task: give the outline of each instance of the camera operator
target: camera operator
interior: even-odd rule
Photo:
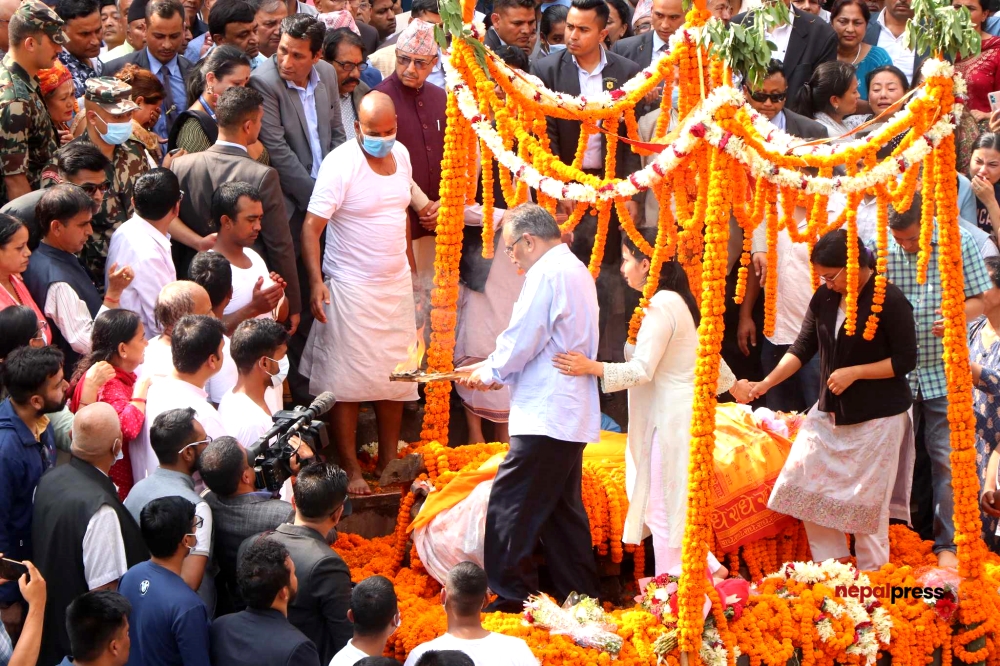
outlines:
[[[219,572],[216,580],[217,590],[217,616],[244,610],[245,604],[237,584],[237,556],[241,543],[250,536],[276,529],[279,525],[294,520],[294,509],[290,503],[277,499],[272,499],[269,494],[256,491],[254,469],[249,465],[246,451],[234,437],[225,436],[212,441],[201,456],[200,473],[210,491],[204,495],[215,519],[214,546]]]
[[[299,472],[294,487],[295,523],[280,525],[269,537],[283,544],[291,556],[299,583],[299,592],[288,608],[288,620],[310,639],[317,647],[321,664],[328,664],[336,653],[353,637],[353,627],[347,616],[351,598],[351,578],[348,566],[329,545],[336,539],[336,527],[342,517],[347,496],[348,478],[344,471],[329,462],[310,464]],[[240,546],[240,556],[257,537],[251,537]]]

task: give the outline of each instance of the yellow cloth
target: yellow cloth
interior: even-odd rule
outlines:
[[[408,532],[428,524],[440,513],[453,507],[464,499],[482,482],[491,481],[495,476],[499,466],[506,454],[500,452],[482,464],[477,470],[463,473],[458,475],[444,487],[428,495],[419,513],[408,527]],[[585,462],[599,463],[614,466],[624,465],[625,455],[625,447],[627,436],[623,434],[601,431],[600,442],[586,445],[583,456]]]

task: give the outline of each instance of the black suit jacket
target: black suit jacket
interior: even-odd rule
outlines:
[[[364,47],[364,53],[365,57],[371,56],[379,47],[379,37],[377,29],[359,20],[356,22]]]
[[[791,103],[803,85],[811,79],[815,67],[821,63],[836,60],[837,54],[838,39],[831,26],[817,16],[790,7],[795,16],[783,63],[783,67],[789,93],[789,99]],[[749,25],[753,18],[748,18],[753,13],[743,13],[734,18],[735,22]]]
[[[611,50],[614,54],[627,58],[636,64],[642,69],[650,66],[652,61],[653,47],[653,31],[651,30],[641,35],[635,36],[620,40],[614,44]]]
[[[251,662],[257,666],[319,666],[320,662],[315,645],[300,631],[294,627],[280,611],[272,609],[260,610],[250,609],[241,612],[224,616],[212,622],[210,633],[211,644],[210,651],[212,663],[217,665],[246,663]]]
[[[870,20],[863,42],[873,46],[877,46],[881,31],[881,25],[876,21],[877,15]],[[914,53],[913,72],[915,78],[921,67],[925,59],[930,55],[927,51],[922,53]],[[859,85],[865,86],[867,81],[859,81]],[[914,85],[912,80],[908,82],[910,86]]]
[[[577,96],[581,94],[579,79],[579,69],[570,53],[565,49],[540,59],[532,64],[532,73],[540,78],[548,89]],[[571,164],[574,160],[579,140],[580,122],[548,117],[547,129],[552,149],[564,163]],[[602,73],[605,90],[617,90],[642,69],[633,62],[611,52],[605,52],[607,63]],[[616,163],[616,177],[623,178],[642,167],[640,158],[626,143],[619,141]],[[627,136],[627,130],[623,120],[619,125],[619,136]],[[606,145],[602,134],[602,169]]]
[[[328,664],[336,653],[346,645],[353,635],[353,625],[347,618],[347,611],[350,607],[352,584],[349,570],[345,562],[326,542],[323,535],[308,527],[282,524],[269,537],[281,542],[287,549],[295,567],[299,588],[295,599],[288,609],[288,621],[314,643],[319,654],[321,664]],[[241,555],[249,544],[255,537],[251,537],[240,546]]]
[[[783,112],[785,116],[786,126],[786,132],[790,135],[806,139],[811,139],[828,138],[828,131],[826,127],[820,123],[816,121],[791,111],[786,108]]]
[[[491,27],[486,30],[486,35],[484,39],[484,43],[486,47],[495,52],[498,48],[502,46],[502,43],[494,28]]]
[[[115,59],[103,65],[102,76],[112,77],[127,64],[132,63],[145,70],[150,70],[150,64],[147,49],[143,48]],[[179,70],[184,81],[186,91],[189,74],[194,69],[194,65],[179,53],[177,57]],[[189,106],[188,100],[173,100],[178,109],[178,113]]]

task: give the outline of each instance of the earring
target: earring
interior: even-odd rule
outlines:
[[[123,353],[122,352],[121,357],[124,360],[128,359],[127,358],[127,354]]]
[[[210,86],[207,90],[207,94],[212,95],[214,95],[214,88]]]

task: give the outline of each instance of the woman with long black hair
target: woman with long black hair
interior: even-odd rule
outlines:
[[[601,378],[602,390],[607,393],[628,389],[629,423],[626,453],[626,485],[629,502],[622,542],[639,545],[646,533],[652,533],[656,576],[670,571],[681,563],[681,549],[686,515],[689,438],[693,407],[700,313],[683,268],[675,260],[662,264],[657,291],[650,300],[635,345],[626,344],[624,363],[604,363],[592,360],[577,352],[555,354],[553,362],[564,375],[590,374]],[[650,269],[650,258],[642,253],[629,236],[623,239],[621,274],[632,289],[642,291]],[[735,376],[722,361],[717,392],[722,394],[735,386]],[[714,577],[726,577],[725,568],[710,554],[709,565]],[[642,229],[642,236],[651,246],[655,245],[656,229]]]

